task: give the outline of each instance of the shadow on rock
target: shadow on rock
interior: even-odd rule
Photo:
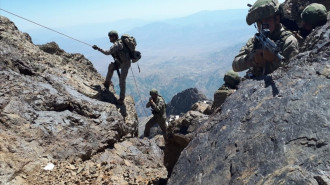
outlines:
[[[264,82],[264,88],[268,88],[270,85],[272,89],[272,93],[273,97],[277,96],[279,94],[279,90],[276,85],[274,81],[272,76],[266,75],[267,76],[263,76],[254,78],[254,80],[261,81],[263,80]]]
[[[279,92],[278,88],[277,88],[275,83],[272,77],[270,76],[265,76],[264,79],[265,84],[265,88],[269,87],[270,85],[272,89],[272,91],[273,97],[274,97],[279,94]]]
[[[89,86],[89,87],[98,92],[93,98],[97,99],[97,100],[110,103],[115,104],[116,104],[116,98],[113,92],[109,91],[109,89],[105,88],[103,88],[99,85],[91,85],[93,86]]]

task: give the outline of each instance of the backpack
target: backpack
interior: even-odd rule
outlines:
[[[136,49],[136,45],[137,45],[136,41],[134,37],[127,34],[123,34],[121,37],[121,39],[124,45],[128,51],[130,58],[132,61],[132,63],[134,63],[138,61],[141,57],[141,53],[140,52],[135,50]]]

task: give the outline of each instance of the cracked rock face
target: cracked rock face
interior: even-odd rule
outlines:
[[[181,117],[176,120],[172,120],[170,123],[165,137],[166,139],[164,154],[164,162],[170,176],[174,166],[183,150],[195,136],[196,132],[200,129],[201,123],[205,122],[208,118],[208,116],[198,111],[190,110],[185,114]],[[200,102],[198,103],[201,105],[204,103]]]
[[[162,153],[150,151],[150,156],[143,148],[152,147],[154,151],[158,151],[157,147],[150,141],[140,142],[134,139],[125,141],[125,147],[133,146],[125,150],[133,149],[134,143],[140,146],[134,149],[136,156],[142,156],[133,160],[132,157],[124,157],[115,150],[116,146],[122,146],[118,142],[137,134],[137,116],[135,111],[133,98],[129,97],[125,98],[125,105],[119,106],[114,105],[117,96],[113,89],[107,90],[102,85],[104,79],[94,68],[91,62],[80,54],[69,54],[62,50],[54,42],[39,46],[34,45],[28,35],[20,32],[13,23],[4,17],[0,16],[0,143],[0,184],[46,184],[57,178],[54,184],[69,182],[64,176],[64,164],[92,166],[97,168],[96,172],[103,168],[97,166],[102,163],[96,160],[97,156],[108,155],[108,159],[116,155],[115,159],[103,161],[102,165],[118,165],[116,172],[112,173],[104,173],[104,178],[111,178],[113,174],[121,176],[130,170],[124,167],[120,168],[121,161],[126,161],[134,172],[133,176],[126,177],[117,182],[134,182],[134,178],[141,178],[135,182],[149,183],[161,178],[167,173],[165,167],[161,165]],[[56,171],[50,171],[48,175],[43,175],[42,168],[48,163],[54,163]],[[98,177],[94,178],[96,173],[89,173],[84,175],[88,183],[95,183]],[[79,177],[79,181],[69,181],[73,183],[82,183],[86,180]],[[70,173],[78,173],[70,167]],[[150,165],[156,160],[157,167]],[[148,168],[144,165],[153,166]],[[38,178],[44,180],[39,182]]]
[[[184,150],[174,168],[170,178],[167,184],[228,184],[232,185],[243,184],[295,184],[304,185],[310,184],[317,185],[330,183],[330,80],[329,76],[330,62],[330,40],[329,35],[330,25],[329,20],[326,25],[315,30],[307,39],[301,53],[292,60],[288,67],[278,69],[272,75],[253,80],[246,80],[241,83],[238,90],[229,97],[223,105],[221,111],[215,115],[203,124],[205,129],[201,129]]]

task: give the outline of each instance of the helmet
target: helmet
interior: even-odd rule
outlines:
[[[249,10],[246,19],[247,24],[250,25],[260,20],[279,14],[279,4],[278,0],[257,0]]]
[[[235,87],[239,84],[240,80],[240,77],[238,73],[233,71],[234,70],[231,70],[227,72],[224,77],[225,84],[229,85],[229,86],[234,88]]]
[[[108,34],[109,37],[114,36],[116,36],[118,39],[118,32],[114,30],[111,30]]]
[[[158,95],[158,91],[157,90],[153,88],[153,89],[150,90],[150,95],[154,94]]]
[[[325,24],[327,20],[327,11],[325,6],[321,4],[316,3],[312,3],[305,8],[301,14],[302,21],[313,26],[319,26]]]

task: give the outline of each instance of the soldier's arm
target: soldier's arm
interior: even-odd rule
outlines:
[[[241,48],[238,55],[235,58],[232,64],[232,67],[235,72],[238,72],[243,71],[250,68],[251,67],[253,67],[254,63],[254,59],[255,51],[253,50],[254,48],[254,38],[250,38],[252,39],[249,39],[245,46]]]
[[[99,47],[99,51],[104,54],[106,55],[110,55],[111,54],[111,50],[104,50],[100,48]]]
[[[100,48],[99,51],[106,55],[111,55],[118,51],[119,50],[123,49],[123,45],[121,43],[117,42],[115,42],[110,48],[109,50],[104,50]]]
[[[153,102],[151,105],[154,111],[155,110],[156,112],[160,112],[163,107],[164,107],[165,103],[162,99],[163,98],[161,98],[158,103],[159,104],[157,104]]]
[[[299,45],[297,39],[293,36],[292,35],[290,36],[285,40],[283,48],[283,52],[282,53],[284,57],[285,58],[284,63],[285,64],[289,63],[290,59],[297,55],[299,52]]]

